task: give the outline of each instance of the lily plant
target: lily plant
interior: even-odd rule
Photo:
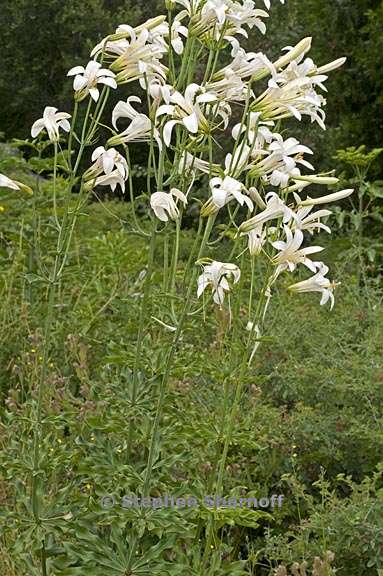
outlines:
[[[74,110],[69,114],[49,105],[31,128],[32,139],[49,139],[55,150],[54,183],[57,177],[58,151],[67,145],[68,198],[75,183],[80,183],[76,209],[70,209],[68,201],[60,217],[53,197],[58,248],[47,281],[47,320],[44,333],[46,348],[41,369],[34,440],[31,503],[37,525],[44,523],[40,505],[43,484],[38,472],[41,455],[39,447],[44,428],[43,410],[52,315],[58,294],[57,287],[68,259],[72,231],[82,205],[101,186],[127,191],[133,218],[130,232],[141,236],[148,244],[148,260],[144,277],[132,380],[132,405],[136,401],[140,379],[147,370],[143,351],[145,336],[154,322],[163,332],[162,348],[164,361],[140,491],[144,498],[153,494],[152,474],[160,448],[163,407],[181,337],[191,318],[199,317],[201,325],[214,310],[229,312],[226,343],[232,333],[243,342],[233,391],[226,385],[224,404],[227,408],[220,433],[225,442],[212,471],[211,485],[218,495],[224,490],[226,461],[247,372],[268,331],[274,292],[286,288],[293,294],[320,293],[320,305],[334,305],[334,293],[337,283],[328,278],[329,269],[320,258],[323,247],[309,243],[315,234],[330,231],[331,210],[322,207],[351,195],[352,189],[318,193],[318,188],[337,187],[338,179],[331,173],[316,173],[310,148],[285,132],[284,120],[308,121],[325,129],[325,84],[329,73],[343,65],[345,58],[318,67],[308,55],[312,38],[306,38],[293,47],[287,47],[275,62],[261,52],[249,53],[241,46],[241,38],[254,34],[256,43],[265,32],[270,0],[257,3],[252,0],[166,0],[167,15],[159,15],[136,27],[123,23],[93,49],[89,63],[79,63],[67,73],[74,78]],[[147,208],[143,217],[137,215],[137,195],[132,174],[130,148],[138,141],[147,146],[146,189],[139,202]],[[213,514],[204,527],[204,547],[198,573],[207,574],[216,529]],[[196,219],[193,244],[185,259],[180,259],[185,218],[190,212]],[[127,414],[127,458],[133,458],[135,445],[134,415]],[[154,305],[152,296],[159,262],[163,267],[161,307]],[[124,572],[134,574],[134,564],[142,533],[132,540]],[[111,91],[122,94],[110,117],[105,111]],[[0,177],[0,185],[18,189],[21,185]],[[137,84],[135,95],[125,96],[133,82]],[[43,543],[41,557],[43,573],[47,574]],[[89,165],[82,174],[79,167],[89,157]]]

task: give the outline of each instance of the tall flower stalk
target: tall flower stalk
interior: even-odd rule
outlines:
[[[324,248],[308,245],[307,240],[320,231],[329,232],[328,220],[332,212],[321,206],[347,197],[354,191],[343,190],[319,196],[310,186],[337,187],[338,179],[331,174],[318,174],[310,160],[313,151],[282,130],[284,120],[292,118],[299,122],[308,119],[325,129],[325,100],[323,93],[328,73],[342,65],[344,58],[319,67],[307,55],[311,47],[311,38],[305,38],[273,62],[262,52],[246,52],[239,41],[253,29],[254,34],[265,34],[270,1],[258,6],[252,1],[226,0],[202,2],[198,0],[166,0],[167,16],[154,17],[136,28],[124,23],[94,48],[89,62],[68,71],[74,78],[74,117],[49,106],[31,128],[33,138],[47,136],[54,146],[53,213],[57,231],[57,248],[52,268],[47,278],[47,309],[44,333],[44,352],[38,387],[31,498],[36,524],[41,525],[40,464],[40,443],[43,431],[43,408],[57,284],[66,264],[79,207],[98,186],[124,191],[128,185],[133,231],[149,242],[147,269],[143,287],[132,374],[131,409],[134,414],[140,376],[146,381],[145,336],[153,321],[174,334],[171,343],[166,347],[141,488],[142,496],[150,496],[164,405],[181,337],[191,315],[203,322],[214,307],[228,312],[229,322],[224,344],[230,347],[232,337],[243,341],[243,351],[230,406],[230,391],[226,381],[220,435],[224,440],[222,453],[217,459],[211,486],[219,495],[224,489],[226,462],[244,388],[245,377],[266,331],[266,320],[275,287],[288,285],[291,293],[320,292],[322,305],[329,301],[333,307],[335,283],[327,278],[328,268],[317,256]],[[146,189],[146,218],[138,218],[130,151],[136,143],[146,143],[148,150]],[[68,182],[61,219],[56,195],[59,153],[64,136],[68,134],[67,156]],[[198,231],[184,265],[180,260],[184,220],[189,211],[196,214]],[[156,303],[157,317],[152,316],[154,281],[158,260],[158,239],[164,237],[162,307]],[[215,527],[212,519],[207,522],[203,565],[207,567]],[[135,424],[133,415],[127,425],[127,459],[134,458]],[[111,90],[123,95],[108,119],[106,111]],[[132,568],[139,541],[137,536],[131,543],[127,570]],[[77,180],[81,180],[76,209],[71,209],[72,188]],[[79,174],[87,148],[91,148],[92,164]],[[125,96],[130,83],[137,83],[142,95]],[[42,574],[47,574],[44,540],[41,547]],[[85,112],[82,127],[75,131],[80,109]],[[111,132],[106,141],[100,140],[100,126]],[[225,156],[220,143],[224,138],[230,143]]]

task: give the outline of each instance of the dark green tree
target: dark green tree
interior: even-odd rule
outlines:
[[[40,117],[44,106],[49,105],[70,110],[72,98],[72,81],[66,78],[67,71],[75,65],[88,63],[90,50],[101,38],[114,31],[119,24],[126,22],[136,26],[146,16],[143,9],[133,0],[128,0],[122,4],[113,0],[71,0],[67,3],[60,0],[1,0],[0,17],[1,30],[0,41],[1,64],[0,71],[0,129],[9,138],[17,136],[24,137],[29,133],[30,126],[36,118]],[[145,4],[145,11],[150,13],[150,1]]]

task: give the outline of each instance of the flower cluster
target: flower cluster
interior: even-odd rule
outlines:
[[[111,134],[104,146],[97,146],[92,155],[93,164],[82,175],[83,189],[89,192],[98,186],[120,187],[123,192],[130,172],[129,145],[139,142],[148,144],[148,203],[155,217],[167,226],[176,220],[178,229],[183,215],[190,205],[190,197],[197,197],[201,219],[211,235],[218,212],[221,223],[227,213],[226,233],[234,242],[233,257],[242,256],[242,265],[263,257],[267,263],[268,274],[262,294],[266,309],[275,283],[284,273],[294,273],[298,267],[313,273],[310,279],[292,283],[290,289],[295,292],[319,291],[322,295],[321,303],[334,302],[333,291],[336,284],[327,279],[328,267],[313,257],[324,249],[306,241],[317,232],[330,232],[328,221],[332,211],[314,207],[346,198],[353,190],[344,190],[325,195],[307,194],[308,186],[337,186],[338,180],[331,174],[318,174],[308,158],[314,154],[310,147],[285,133],[280,126],[284,119],[293,118],[300,122],[305,116],[325,129],[326,82],[328,73],[340,67],[346,59],[342,58],[319,67],[307,55],[311,47],[311,38],[305,38],[295,46],[286,47],[277,61],[271,61],[263,52],[247,52],[240,44],[241,36],[248,37],[249,29],[265,34],[271,1],[264,0],[261,7],[252,0],[166,0],[169,17],[157,16],[136,27],[122,24],[92,50],[90,62],[85,66],[75,66],[67,74],[74,77],[75,100],[77,104],[88,98],[95,100],[94,125],[85,144],[90,146],[111,88],[137,81],[143,93],[142,97],[131,95],[116,104],[111,117]],[[200,254],[203,271],[198,280],[198,298],[210,287],[215,303],[222,307],[227,292],[239,281],[241,272],[236,264],[208,260]],[[47,106],[42,117],[32,126],[32,136],[36,137],[45,129],[50,140],[57,144],[60,138],[59,129],[70,132],[69,115]],[[222,162],[218,137],[231,134],[233,146]],[[236,106],[242,114],[241,122],[233,123]],[[206,56],[204,73],[195,74]],[[251,325],[259,325],[259,316]]]

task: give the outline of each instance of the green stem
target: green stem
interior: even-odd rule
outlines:
[[[251,330],[248,336],[245,353],[243,354],[239,372],[235,388],[235,395],[229,417],[227,428],[224,432],[225,441],[219,466],[215,492],[218,496],[222,492],[225,469],[228,452],[232,438],[233,431],[239,408],[246,374],[248,367],[248,358],[251,357],[252,337],[254,330]],[[257,306],[254,322],[254,326],[261,317],[262,307],[265,301],[266,290],[270,283],[269,266],[268,268],[265,281]],[[203,565],[206,565],[211,548],[214,529],[213,531],[214,521],[210,517],[207,528],[207,534],[203,559]]]
[[[148,458],[144,479],[142,494],[146,498],[150,491],[150,484],[154,461],[154,456],[156,451],[158,439],[159,427],[163,411],[163,406],[169,379],[180,336],[190,307],[193,289],[197,275],[197,270],[194,270],[190,280],[186,295],[184,307],[177,326],[170,349],[167,355],[165,366],[165,370],[161,381],[156,411],[151,433]],[[214,217],[209,219],[206,225],[204,236],[200,246],[198,257],[200,258],[206,246],[214,221]],[[137,549],[138,543],[138,538],[134,537],[131,542],[127,566],[127,570],[131,569]]]
[[[138,377],[141,362],[142,348],[144,332],[145,322],[148,312],[149,299],[151,283],[151,278],[153,271],[155,247],[156,236],[156,232],[154,229],[151,236],[149,249],[148,264],[147,272],[145,280],[143,297],[141,302],[139,322],[134,369],[133,367],[131,404],[133,411],[137,399]],[[127,454],[128,456],[133,446],[134,438],[134,418],[131,418],[129,425],[127,449]]]
[[[58,153],[58,149],[57,142],[54,142],[54,161],[53,182],[53,205],[54,217],[56,224],[57,229],[60,230],[60,224],[58,220],[57,207],[57,192],[56,188],[57,188],[56,184],[57,180],[57,167]]]
[[[74,132],[77,119],[78,109],[78,102],[75,102],[74,109],[71,126],[71,130],[69,135],[68,144],[68,161],[70,168],[72,165],[72,160],[71,158],[72,154],[73,134]]]
[[[193,290],[198,270],[194,270],[190,280],[185,299],[185,304],[180,317],[170,350],[167,356],[164,374],[161,381],[160,390],[155,417],[152,429],[148,460],[144,482],[143,492],[143,496],[147,497],[150,486],[150,480],[154,461],[154,457],[159,427],[160,420],[162,416],[163,404],[170,374],[178,343],[183,327],[185,319],[189,310]],[[201,244],[197,260],[200,258],[206,246],[214,220],[210,217],[205,228],[205,233]]]
[[[49,279],[46,301],[47,305],[43,333],[43,345],[42,362],[38,382],[36,414],[36,421],[34,429],[33,448],[33,456],[31,490],[31,508],[37,525],[41,524],[40,512],[41,508],[40,491],[40,449],[43,436],[43,428],[42,413],[45,390],[49,354],[52,337],[52,325],[57,282],[68,253],[71,234],[69,234],[69,241],[66,241],[66,231],[69,214],[70,199],[76,171],[79,165],[84,148],[84,141],[78,153],[77,161],[68,186],[62,223],[58,221],[56,202],[57,158],[57,144],[55,144],[55,155],[53,193],[53,210],[55,219],[58,225],[58,236],[54,264]],[[43,576],[47,576],[47,570],[45,544],[43,540],[41,551],[41,564]],[[85,134],[87,120],[89,115],[90,105],[84,121],[83,134]],[[73,221],[78,214],[74,213]]]
[[[176,236],[174,246],[174,250],[172,258],[172,264],[170,284],[171,303],[171,307],[172,313],[173,318],[176,318],[174,307],[174,297],[176,294],[176,277],[178,260],[179,254],[180,234],[180,230],[182,214],[181,212],[176,222]]]

